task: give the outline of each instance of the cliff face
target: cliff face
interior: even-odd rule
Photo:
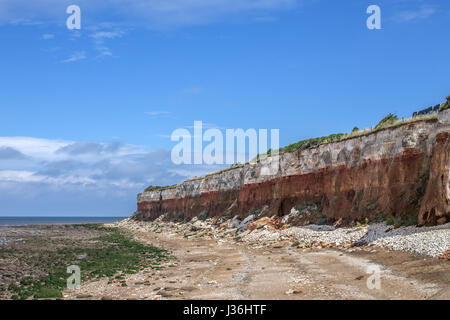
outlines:
[[[450,109],[440,113],[438,119],[436,141],[432,156],[430,168],[430,180],[427,186],[426,192],[420,209],[419,218],[419,225],[426,225],[442,224],[450,221],[450,134],[449,130],[450,116]]]
[[[421,225],[450,222],[450,109],[438,113],[438,120],[419,121],[380,131],[367,135],[339,142],[322,145],[312,149],[280,154],[279,159],[279,170],[273,175],[262,175],[270,166],[273,159],[269,157],[255,164],[251,164],[183,183],[177,187],[160,191],[145,192],[138,195],[138,209],[135,219],[152,220],[163,214],[170,219],[189,219],[195,216],[206,217],[239,215],[243,217],[251,212],[267,215],[284,215],[289,213],[293,207],[313,206],[315,213],[305,216],[303,223],[313,223],[320,219],[331,223],[341,218],[345,222],[362,221],[366,218],[378,220],[391,216],[401,219],[417,216]]]

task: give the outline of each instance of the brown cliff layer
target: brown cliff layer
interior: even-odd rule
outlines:
[[[322,169],[314,173],[278,178],[266,182],[244,185],[242,189],[209,192],[194,196],[156,201],[139,202],[138,208],[142,218],[152,220],[165,213],[172,219],[190,219],[195,216],[212,217],[210,216],[235,215],[245,216],[252,210],[257,210],[266,207],[269,215],[277,215],[281,216],[289,213],[291,209],[304,203],[318,203],[330,223],[341,218],[350,221],[361,221],[366,217],[372,220],[389,215],[401,218],[408,214],[418,214],[420,207],[420,203],[428,173],[427,166],[424,166],[424,154],[411,152],[402,155],[392,160],[386,159],[370,162],[366,162],[358,166],[350,167],[344,166],[330,170]]]

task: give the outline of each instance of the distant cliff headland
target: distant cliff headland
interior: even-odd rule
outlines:
[[[272,175],[261,174],[273,161],[273,156],[262,157],[254,162],[235,165],[227,169],[189,180],[177,185],[166,187],[150,187],[138,196],[137,212],[132,217],[138,220],[153,220],[162,215],[167,219],[183,221],[193,218],[222,217],[228,218],[238,215],[242,218],[254,213],[259,216],[283,216],[290,213],[293,208],[300,210],[307,207],[309,213],[296,223],[300,224],[321,223],[334,223],[339,220],[344,224],[392,219],[402,224],[435,225],[450,222],[450,96],[439,108],[439,112],[426,115],[419,115],[407,120],[399,120],[393,115],[389,115],[373,128],[364,130],[354,129],[350,134],[336,134],[325,137],[301,141],[279,150],[278,171]]]

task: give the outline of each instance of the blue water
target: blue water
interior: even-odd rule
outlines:
[[[107,223],[114,222],[122,220],[127,217],[0,217],[0,226],[8,226],[31,225],[39,225],[62,224],[86,224]]]

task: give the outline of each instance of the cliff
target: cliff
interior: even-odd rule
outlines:
[[[442,224],[450,221],[450,109],[445,109],[438,113],[437,119],[407,122],[385,129],[337,142],[325,144],[301,151],[286,152],[279,154],[279,171],[271,175],[261,174],[270,167],[273,158],[269,157],[256,163],[250,163],[214,174],[184,182],[179,185],[165,189],[141,193],[138,197],[138,209],[133,218],[141,220],[152,220],[165,213],[167,219],[187,220],[195,216],[202,218],[217,216],[231,217],[237,215],[244,217],[251,213],[268,216],[289,214],[292,208],[300,209],[309,208],[299,224],[323,222],[332,223],[338,220],[348,223],[367,220],[378,221],[391,216],[399,221],[416,220],[421,225]]]

